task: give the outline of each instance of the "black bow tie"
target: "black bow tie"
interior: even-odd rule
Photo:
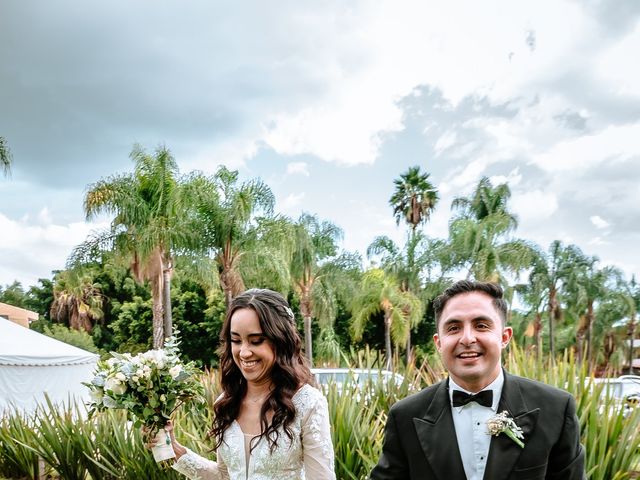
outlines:
[[[474,401],[480,405],[487,407],[491,407],[493,402],[493,394],[492,390],[487,390],[481,391],[476,394],[469,394],[459,390],[453,390],[452,403],[454,407],[460,407],[465,405],[472,401]]]

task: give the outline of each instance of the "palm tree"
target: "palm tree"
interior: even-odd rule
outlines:
[[[260,248],[262,243],[270,240],[274,244],[274,240],[267,232],[269,228],[273,228],[279,240],[287,229],[279,222],[261,221],[259,214],[272,215],[275,199],[269,187],[260,180],[252,180],[238,185],[238,172],[230,170],[221,165],[212,179],[199,179],[199,189],[201,193],[198,208],[199,229],[201,233],[200,248],[206,251],[214,257],[217,265],[219,281],[224,293],[227,306],[235,296],[245,290],[245,284],[241,271],[241,262],[254,263],[243,258],[250,254],[259,255],[263,262],[273,262],[273,255],[261,255],[255,250]],[[284,257],[278,256],[277,261],[282,263]]]
[[[467,266],[467,279],[473,276],[476,280],[497,282],[503,280],[506,272],[517,274],[523,269],[529,266],[533,255],[533,247],[524,240],[510,238],[509,234],[517,228],[517,218],[507,210],[507,201],[511,194],[508,186],[504,184],[493,187],[488,178],[483,177],[470,197],[457,197],[452,203],[452,208],[459,211],[458,215],[451,221],[449,230],[450,242],[455,262],[461,267]]]
[[[420,166],[409,167],[406,173],[400,174],[400,178],[394,180],[395,190],[389,201],[394,210],[397,225],[403,220],[415,230],[418,225],[427,221],[435,207],[439,198],[437,190],[429,181],[429,174],[420,172]]]
[[[351,326],[352,335],[355,340],[360,340],[366,325],[375,313],[384,312],[384,328],[386,363],[386,369],[392,369],[392,338],[396,345],[405,342],[411,325],[416,323],[423,314],[423,307],[421,302],[413,293],[401,290],[396,278],[379,269],[373,269],[366,272],[363,276],[362,283],[359,289],[355,294],[351,303],[350,309],[352,313]]]
[[[598,268],[599,258],[591,256],[583,258],[581,263],[575,269],[568,286],[575,300],[575,305],[579,320],[576,333],[576,356],[580,361],[583,359],[585,339],[587,343],[587,359],[588,365],[592,365],[593,359],[593,329],[595,321],[595,305],[600,301],[604,300],[613,289],[612,284],[617,278],[621,278],[623,274],[613,267],[609,266]]]
[[[407,242],[405,270],[401,276],[402,288],[418,295],[420,290],[419,277],[420,267],[415,260],[415,248],[422,241],[416,238],[416,226],[426,223],[429,219],[439,199],[437,190],[434,185],[430,182],[428,173],[421,173],[419,165],[410,168],[398,178],[394,180],[395,190],[389,201],[393,209],[394,216],[398,225],[404,220],[411,228],[410,238]],[[410,361],[411,355],[411,333],[409,329],[406,347],[407,365]],[[379,244],[379,248],[386,249],[385,244]],[[378,240],[374,240],[373,249],[377,248],[374,244]]]
[[[197,237],[192,225],[193,190],[189,190],[180,178],[176,161],[166,147],[159,147],[152,156],[139,146],[135,145],[130,156],[135,165],[133,173],[109,177],[89,186],[85,197],[84,208],[88,220],[102,213],[114,214],[110,230],[99,234],[76,249],[71,258],[81,259],[83,254],[96,246],[105,246],[129,263],[135,278],[139,281],[149,281],[151,285],[153,321],[153,348],[162,348],[164,338],[171,335],[170,281],[174,265],[174,254],[182,249],[194,247]]]
[[[53,300],[50,309],[51,318],[59,322],[67,320],[70,328],[90,332],[94,325],[95,321],[103,318],[104,314],[102,309],[104,300],[101,290],[101,285],[95,281],[93,272],[86,269],[73,269],[60,272],[54,277]]]
[[[563,320],[563,311],[561,307],[561,297],[566,284],[570,282],[574,272],[583,261],[584,256],[578,246],[570,245],[565,247],[561,242],[556,240],[551,243],[547,252],[536,250],[531,261],[532,269],[529,276],[528,286],[529,294],[536,293],[527,300],[525,291],[525,303],[538,310],[537,301],[541,300],[542,304],[546,304],[546,311],[548,324],[549,350],[551,357],[555,359],[555,326]]]
[[[10,150],[6,142],[5,138],[0,136],[0,171],[3,171],[5,175],[9,175],[11,169],[12,157]]]
[[[533,337],[533,343],[535,346],[535,353],[536,357],[540,356],[542,348],[541,340],[542,322],[543,313],[545,301],[545,292],[546,286],[543,282],[541,276],[530,275],[528,283],[516,285],[515,292],[520,298],[524,305],[528,306],[529,310],[523,315],[527,321],[533,316],[533,320],[528,325],[525,335]]]
[[[290,271],[293,288],[300,302],[300,311],[303,317],[304,327],[305,352],[309,362],[313,363],[311,324],[321,302],[330,302],[335,296],[331,279],[336,270],[328,260],[337,255],[338,248],[336,242],[342,238],[342,230],[331,222],[321,221],[315,216],[303,213],[294,226],[293,237],[293,250],[290,265]]]

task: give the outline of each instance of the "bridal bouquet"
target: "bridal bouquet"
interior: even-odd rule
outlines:
[[[149,435],[156,437],[155,446],[152,450],[156,461],[160,462],[174,457],[168,434],[163,430],[175,409],[185,402],[192,400],[203,401],[203,387],[197,378],[198,370],[192,362],[184,364],[180,360],[178,354],[179,340],[174,336],[166,340],[164,349],[148,351],[137,355],[112,353],[112,357],[104,361],[99,361],[92,381],[84,384],[90,389],[90,416],[96,412],[111,409],[124,409],[136,428],[144,426]]]

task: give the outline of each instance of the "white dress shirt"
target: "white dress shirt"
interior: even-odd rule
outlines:
[[[490,418],[496,414],[504,382],[504,376],[501,369],[499,376],[483,390],[493,390],[493,401],[491,407],[484,407],[473,401],[461,407],[455,407],[451,404],[453,420],[458,444],[467,480],[483,480],[491,439],[486,423]],[[479,393],[477,392],[470,392],[458,386],[450,376],[449,381],[449,391],[450,401],[452,401],[453,390],[460,390],[466,393]]]

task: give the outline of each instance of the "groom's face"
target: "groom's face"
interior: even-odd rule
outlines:
[[[470,292],[457,295],[448,300],[441,314],[434,340],[443,362],[455,382],[460,386],[471,392],[478,392],[497,378],[501,367],[501,352],[508,343],[512,335],[512,328],[504,326],[503,319],[495,307],[490,296],[482,292]]]

